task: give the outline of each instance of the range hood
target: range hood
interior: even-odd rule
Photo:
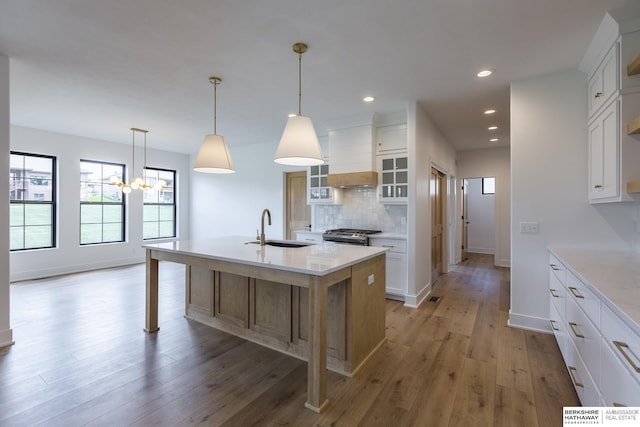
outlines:
[[[378,175],[375,166],[374,136],[375,132],[373,115],[369,115],[329,129],[329,173],[327,179],[327,185],[333,187],[355,187],[378,186]]]
[[[329,174],[327,178],[327,185],[331,187],[338,187],[342,188],[349,187],[360,187],[377,186],[378,182],[378,174],[374,171],[365,171],[361,172],[353,172]]]

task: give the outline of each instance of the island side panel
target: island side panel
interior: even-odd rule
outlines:
[[[385,288],[386,284],[386,254],[375,257],[357,264],[352,267],[351,285],[348,289],[347,300],[347,314],[350,318],[346,321],[349,326],[347,336],[348,348],[351,352],[349,359],[351,372],[356,372],[372,353],[378,349],[385,340],[386,330]],[[372,283],[368,284],[371,278]]]
[[[214,271],[204,268],[195,266],[187,265],[185,269],[187,287],[185,288],[186,312],[187,316],[192,316],[199,315],[212,317],[214,314]]]
[[[146,277],[145,326],[144,331],[148,333],[153,333],[159,331],[158,322],[158,266],[159,262],[158,259],[154,258],[151,250],[147,249],[146,252]]]

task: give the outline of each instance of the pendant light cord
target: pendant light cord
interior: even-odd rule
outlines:
[[[214,88],[214,92],[213,113],[213,131],[214,135],[217,135],[217,87],[218,81],[214,80],[213,84]]]
[[[301,65],[302,53],[299,53],[299,89],[298,115],[301,116],[301,99],[302,93],[301,89],[302,85],[301,80]]]

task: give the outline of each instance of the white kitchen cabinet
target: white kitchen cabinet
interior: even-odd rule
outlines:
[[[550,254],[550,323],[566,364],[569,374],[583,406],[640,406],[640,335],[637,324],[633,329],[627,322],[634,322],[622,318],[613,308],[611,300],[594,285],[578,278],[580,271],[571,271],[560,258]],[[563,299],[565,304],[565,319],[559,313]],[[607,283],[615,279],[615,274],[605,274]],[[591,265],[590,269],[596,267],[599,271],[601,267]],[[557,291],[562,286],[564,293]]]
[[[620,68],[619,53],[619,43],[617,42],[611,46],[609,50],[605,55],[602,61],[593,73],[588,83],[588,96],[589,101],[588,105],[589,117],[593,117],[594,114],[616,96],[619,85]]]
[[[340,189],[329,187],[327,183],[327,179],[329,172],[329,166],[328,162],[323,164],[314,166],[310,166],[307,175],[307,204],[341,204],[341,196]]]
[[[634,187],[627,188],[628,184],[640,181],[640,144],[628,135],[627,124],[632,122],[640,113],[640,76],[627,73],[627,64],[631,65],[640,50],[640,25],[636,22],[622,26],[610,17],[606,17],[588,49],[580,68],[588,74],[588,133],[589,155],[588,198],[590,203],[633,201],[638,197]]]
[[[378,188],[379,201],[383,203],[397,203],[402,204],[408,202],[408,158],[406,153],[399,154],[378,156],[378,177],[379,181]]]
[[[406,123],[393,125],[376,127],[376,154],[386,154],[394,152],[407,151],[407,132]]]
[[[408,279],[407,252],[407,239],[385,238],[370,238],[370,246],[390,248],[386,254],[386,293],[388,298],[404,300],[407,290]]]
[[[303,241],[308,241],[318,243],[323,243],[323,232],[301,231],[296,231],[296,240]]]

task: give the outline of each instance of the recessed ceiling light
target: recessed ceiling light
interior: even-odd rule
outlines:
[[[493,114],[497,111],[494,109],[487,109],[489,110],[485,110],[484,113],[484,114],[488,115]]]
[[[496,142],[500,139],[496,138],[492,138],[491,140],[490,138],[490,142]]]
[[[489,129],[487,130],[495,130],[499,128],[496,126],[491,126],[487,128]]]
[[[493,71],[489,69],[484,69],[486,70],[482,70],[477,73],[477,76],[482,78],[483,77],[487,77],[491,75]]]
[[[366,102],[372,102],[376,99],[372,96],[367,96],[363,98],[363,101]]]

